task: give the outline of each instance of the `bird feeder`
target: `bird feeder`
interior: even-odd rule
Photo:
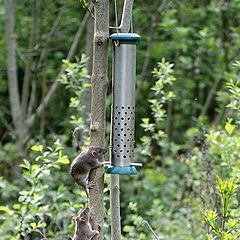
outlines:
[[[136,67],[136,44],[140,41],[140,35],[132,33],[115,33],[110,36],[113,46],[112,75],[112,98],[111,121],[110,156],[111,167],[108,168],[107,173],[114,174],[134,175],[138,173],[135,166],[140,166],[143,164],[137,163],[132,163],[134,151],[135,114],[135,89]]]

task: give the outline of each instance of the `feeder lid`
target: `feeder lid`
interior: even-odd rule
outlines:
[[[111,35],[110,36],[109,38],[113,40],[111,41],[117,41],[117,40],[121,43],[125,43],[134,44],[138,43],[141,37],[139,37],[141,36],[135,33],[115,33]]]
[[[137,171],[135,167],[133,166],[114,166],[112,167],[111,167],[107,169],[107,173],[112,174],[127,175],[136,175],[137,173]]]

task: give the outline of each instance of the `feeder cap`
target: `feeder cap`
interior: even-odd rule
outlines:
[[[121,43],[137,44],[139,41],[141,37],[139,37],[141,36],[135,33],[115,33],[109,36],[111,37],[109,37],[113,42],[118,41]]]
[[[125,167],[119,166],[115,166],[111,167],[107,169],[107,173],[112,174],[127,175],[136,175],[137,173],[137,171],[135,167],[133,166],[123,166]]]

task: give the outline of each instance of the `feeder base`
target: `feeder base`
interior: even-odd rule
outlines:
[[[137,171],[135,167],[133,166],[123,166],[125,167],[119,166],[111,166],[113,167],[109,167],[106,172],[109,174],[113,174],[126,175],[136,175],[137,173]]]

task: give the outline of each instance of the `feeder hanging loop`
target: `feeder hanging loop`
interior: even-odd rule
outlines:
[[[116,41],[113,41],[115,47],[119,46],[119,40],[114,40]]]

